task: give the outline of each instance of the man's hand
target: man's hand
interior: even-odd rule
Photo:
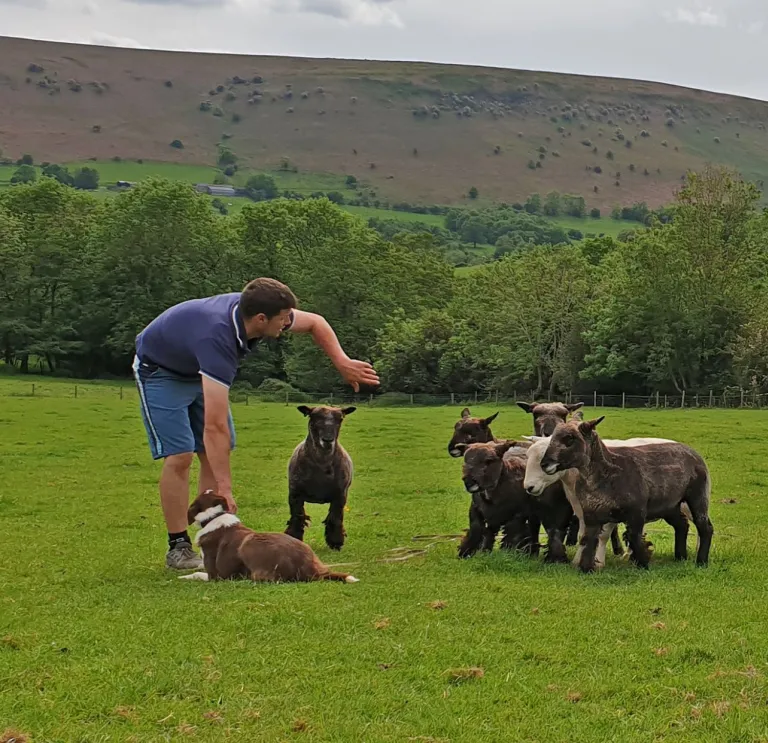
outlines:
[[[355,392],[359,392],[361,385],[378,386],[380,383],[379,378],[371,364],[358,360],[346,358],[338,362],[337,367],[340,373],[347,383],[350,384]]]
[[[233,514],[237,513],[238,508],[231,491],[219,491],[218,494],[226,499],[227,505],[227,511]]]

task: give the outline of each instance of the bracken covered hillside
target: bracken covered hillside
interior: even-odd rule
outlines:
[[[670,200],[684,173],[709,161],[732,165],[753,181],[768,177],[768,103],[654,83],[523,71],[417,63],[370,62],[151,51],[33,41],[0,37],[0,146],[5,157],[16,159],[29,152],[36,162],[118,158],[213,164],[223,139],[247,168],[275,168],[286,158],[301,171],[353,174],[375,186],[384,199],[424,203],[460,204],[473,185],[481,200],[520,201],[533,192],[555,191],[583,195],[590,207],[608,208],[641,200],[654,207]]]

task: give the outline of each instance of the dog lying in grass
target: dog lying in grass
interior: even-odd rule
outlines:
[[[205,571],[182,576],[181,579],[212,581],[234,579],[245,579],[258,582],[305,582],[321,580],[333,580],[351,583],[358,582],[357,578],[347,573],[333,572],[319,559],[308,545],[301,541],[283,533],[259,533],[245,527],[235,515],[228,512],[225,499],[211,490],[205,490],[188,508],[188,524],[197,523],[201,528],[194,540],[201,550]]]

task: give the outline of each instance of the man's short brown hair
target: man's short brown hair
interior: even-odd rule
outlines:
[[[268,278],[258,278],[249,282],[241,292],[240,307],[241,313],[246,320],[263,313],[269,320],[285,310],[297,308],[297,298],[289,287],[274,279]]]

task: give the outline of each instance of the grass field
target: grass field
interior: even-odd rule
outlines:
[[[290,740],[323,741],[539,741],[764,741],[768,722],[765,575],[760,537],[768,524],[764,502],[768,471],[761,445],[767,415],[747,411],[667,412],[607,410],[602,434],[671,436],[693,444],[705,456],[712,470],[715,535],[710,568],[672,563],[672,529],[660,522],[647,526],[657,550],[649,572],[641,572],[611,556],[603,574],[583,577],[568,566],[548,566],[499,552],[459,562],[452,541],[413,541],[417,535],[456,535],[466,526],[468,498],[460,482],[460,463],[447,457],[446,445],[459,409],[360,409],[345,421],[341,438],[357,465],[346,520],[348,542],[341,554],[330,554],[322,542],[323,507],[310,506],[309,542],[327,563],[350,562],[360,584],[265,585],[189,583],[164,570],[165,535],[156,493],[158,466],[150,461],[133,388],[89,384],[73,399],[73,382],[37,381],[37,397],[25,397],[32,382],[0,377],[0,457],[3,467],[0,513],[5,531],[0,569],[0,729],[22,731],[35,741]],[[242,521],[259,530],[282,530],[287,517],[285,468],[292,449],[305,433],[305,420],[291,405],[234,405],[239,444],[232,461]],[[518,408],[507,407],[497,420],[497,436],[528,433],[531,422]],[[424,554],[402,562],[381,562],[397,547],[425,549]]]

